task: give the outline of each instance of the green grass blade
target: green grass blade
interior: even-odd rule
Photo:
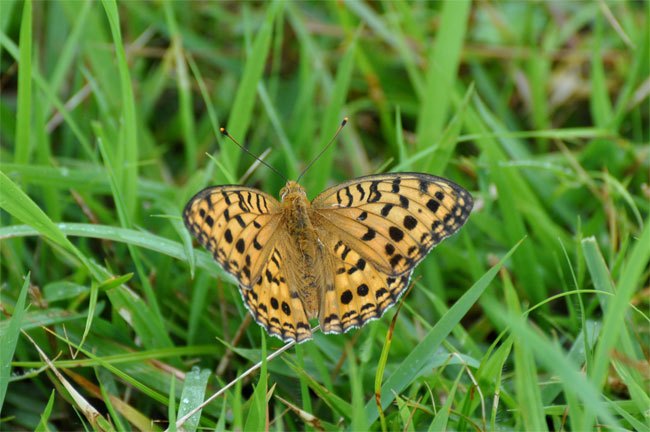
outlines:
[[[334,134],[343,119],[342,112],[347,96],[354,65],[354,56],[359,32],[357,32],[347,48],[346,52],[338,68],[334,84],[327,107],[320,125],[320,132],[317,145],[313,146],[311,150],[312,156],[315,156],[327,146]],[[330,177],[335,152],[331,150],[323,153],[318,162],[318,174],[309,176],[307,173],[305,182],[310,186],[309,190],[319,191],[324,190]]]
[[[40,420],[38,425],[35,429],[35,432],[49,432],[50,430],[48,425],[48,421],[52,412],[53,407],[56,394],[56,390],[53,389],[51,393],[47,404],[42,414],[41,415]],[[0,406],[1,409],[1,403]]]
[[[186,373],[183,389],[180,400],[180,404],[177,417],[182,418],[188,413],[204,401],[205,391],[211,374],[210,370],[206,369],[201,370],[197,368],[193,368],[190,372]],[[183,429],[189,432],[193,432],[197,429],[201,415],[201,409],[183,424]],[[170,425],[172,424],[170,418]]]
[[[428,71],[426,77],[425,92],[418,117],[417,138],[417,149],[421,151],[438,142],[446,121],[458,68],[470,10],[471,2],[465,1],[445,1],[442,6],[440,21],[441,25],[437,33],[428,61]],[[432,157],[427,162],[421,165],[423,171],[430,172]]]
[[[602,55],[602,48],[603,18],[600,14],[596,17],[595,24],[595,36],[592,43],[591,70],[592,70],[591,79],[591,84],[592,90],[590,94],[590,104],[592,117],[596,126],[604,128],[608,125],[613,115],[613,111],[607,87]]]
[[[31,150],[31,135],[32,130],[31,126],[32,106],[32,66],[31,62],[32,50],[32,0],[26,0],[23,7],[20,31],[19,56],[18,81],[18,92],[16,122],[16,142],[14,160],[17,163],[28,163]]]
[[[117,62],[117,67],[120,79],[120,88],[123,128],[124,137],[116,152],[117,156],[115,165],[117,169],[116,174],[120,182],[120,186],[124,193],[124,203],[129,216],[133,217],[136,211],[136,200],[138,165],[138,147],[137,126],[135,104],[128,63],[122,40],[118,10],[115,0],[102,0],[111,31]]]
[[[520,340],[519,336],[515,334],[515,339],[513,344],[514,350],[514,366],[516,393],[523,420],[523,425],[526,430],[542,431],[547,430],[543,412],[543,407],[539,383],[532,351],[528,345]],[[520,306],[520,302],[511,280],[506,272],[503,276],[505,296],[508,309],[513,316],[521,316],[522,312]]]
[[[243,142],[251,122],[258,82],[260,82],[269,52],[273,26],[275,18],[282,3],[278,1],[274,1],[269,8],[265,19],[261,27],[257,32],[249,55],[243,70],[236,94],[230,110],[227,129],[230,134],[239,142]],[[235,146],[226,145],[221,148],[221,159],[228,172],[235,173],[241,150]],[[225,180],[219,177],[219,181]]]
[[[352,405],[351,403],[352,413],[351,430],[356,431],[368,430],[368,425],[366,422],[364,411],[364,397],[362,376],[357,365],[357,359],[351,345],[347,345],[348,355],[348,376],[350,381]]]
[[[151,250],[182,260],[187,259],[184,246],[177,242],[150,233],[111,226],[106,226],[90,224],[62,223],[53,225],[61,232],[68,235],[117,241]],[[212,257],[207,251],[195,249],[194,253],[197,258],[197,265],[231,283],[235,282],[234,278],[223,271],[214,261]],[[0,228],[0,239],[38,235],[38,230],[25,225],[19,225]]]
[[[647,267],[650,256],[650,249],[648,245],[650,241],[650,221],[646,221],[645,227],[630,254],[629,260],[616,284],[616,295],[610,300],[603,319],[603,329],[595,349],[591,381],[599,390],[603,386],[611,358],[609,354],[617,342],[624,323],[626,322],[625,317],[629,304],[630,299],[640,285],[642,275]],[[593,242],[595,239],[586,239],[582,242]],[[601,414],[596,410],[592,410],[592,414]]]
[[[11,372],[11,361],[14,355],[21,329],[23,319],[25,312],[25,303],[30,281],[30,274],[28,273],[26,277],[13,310],[13,315],[10,321],[7,330],[0,339],[0,346],[2,346],[2,350],[0,350],[0,413],[3,407]]]
[[[115,425],[116,430],[121,431],[127,430],[125,429],[122,419],[118,412],[117,412],[113,403],[111,400],[111,396],[108,391],[102,380],[101,380],[99,372],[97,368],[95,368],[95,375],[97,379],[100,389],[103,401],[106,406],[111,419]]]
[[[446,397],[445,403],[438,409],[437,414],[434,419],[429,426],[428,431],[431,432],[446,430],[448,429],[448,425],[449,415],[451,410],[451,406],[454,401],[455,396],[458,385],[465,371],[461,369],[458,374],[456,379],[453,384],[452,387]]]
[[[173,374],[170,380],[170,388],[168,398],[168,412],[169,430],[172,432],[176,432],[176,394],[175,387],[176,379]]]
[[[172,47],[176,69],[176,75],[178,82],[178,98],[184,142],[186,169],[188,173],[192,173],[196,170],[197,156],[197,149],[198,145],[195,131],[196,127],[194,122],[192,96],[186,61],[183,49],[183,41],[174,14],[174,4],[169,2],[163,2],[163,7],[172,38]]]
[[[266,337],[264,330],[260,329],[262,346],[261,355],[262,362],[258,381],[251,399],[251,405],[245,422],[244,431],[266,430],[268,428],[266,420],[267,420],[267,403],[266,398],[268,389],[267,380],[267,364]]]

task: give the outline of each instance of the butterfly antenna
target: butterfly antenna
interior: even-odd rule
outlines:
[[[333,137],[330,141],[325,147],[308,165],[300,174],[297,179],[296,182],[298,182],[308,169],[315,163],[334,141],[335,140],[342,129],[346,124],[349,118],[345,117],[339,127],[337,131]]]
[[[240,144],[229,134],[225,128],[221,127],[220,132],[227,137],[232,141],[240,148],[247,153],[253,157],[262,164],[266,166],[276,173],[286,181],[284,182],[288,182],[288,179],[276,169],[254,154]]]

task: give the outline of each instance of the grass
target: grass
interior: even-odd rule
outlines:
[[[207,398],[214,398],[182,425],[187,430],[437,430],[650,429],[649,357],[650,199],[649,9],[641,2],[500,3],[356,2],[191,3],[28,1],[3,1],[0,17],[0,272],[0,360],[0,429],[5,430],[171,430]],[[206,185],[237,182],[277,194],[285,181],[255,162],[219,133],[220,126],[291,179],[324,148],[344,116],[350,119],[337,141],[301,179],[312,198],[327,186],[359,175],[410,169],[445,176],[471,190],[477,205],[462,232],[438,246],[416,270],[415,282],[403,304],[362,329],[338,336],[322,336],[265,360],[283,345],[252,323],[233,282],[203,249],[195,248],[179,216],[188,199]],[[259,363],[254,372],[240,379],[246,370]]]

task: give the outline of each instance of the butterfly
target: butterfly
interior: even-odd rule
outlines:
[[[444,178],[418,172],[401,172],[366,176],[347,181],[327,189],[310,202],[303,187],[294,181],[288,181],[280,193],[280,201],[257,189],[235,185],[210,186],[194,196],[185,207],[183,217],[186,227],[213,256],[219,265],[237,280],[244,303],[258,324],[283,341],[305,342],[313,337],[309,319],[318,318],[322,332],[333,334],[346,332],[379,318],[396,302],[407,287],[413,270],[437,244],[460,229],[465,223],[473,207],[473,197],[462,187]]]

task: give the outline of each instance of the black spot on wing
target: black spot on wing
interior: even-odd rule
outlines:
[[[348,197],[348,202],[346,205],[346,207],[350,207],[352,205],[353,201],[353,197],[351,193],[350,194],[350,190],[349,186],[346,186],[345,189],[347,199]]]
[[[367,241],[369,241],[375,238],[376,234],[376,231],[373,229],[368,227],[368,231],[366,232],[362,238],[362,240]]]
[[[410,215],[406,215],[408,216],[405,216],[403,223],[405,227],[409,230],[411,230],[415,228],[417,224],[417,220],[412,216]]]
[[[227,192],[223,191],[222,194],[223,197],[227,205],[229,206],[231,205],[231,201]]]
[[[240,238],[236,243],[236,249],[240,254],[244,252],[245,248],[245,244],[243,240],[243,239]]]
[[[399,193],[400,189],[399,184],[400,186],[401,179],[399,178],[395,178],[392,183],[392,187],[391,191],[394,193]]]
[[[367,285],[365,284],[360,284],[357,288],[357,294],[362,297],[367,295],[369,291],[369,289]]]
[[[255,249],[260,250],[262,249],[262,245],[258,242],[257,237],[256,235],[253,240],[253,245]]]
[[[426,205],[434,214],[436,213],[439,207],[440,203],[437,201],[433,199],[429,199]]]
[[[240,226],[240,227],[245,228],[246,226],[245,222],[244,222],[242,217],[239,214],[234,217],[236,221],[237,221]]]
[[[384,205],[384,206],[381,210],[381,215],[385,217],[387,217],[390,213],[391,209],[395,206],[393,204],[389,203],[388,203]]]
[[[356,187],[357,190],[360,194],[359,200],[361,201],[364,199],[365,195],[365,191],[361,185],[362,184],[357,184]]]
[[[367,202],[372,203],[376,202],[380,200],[382,196],[381,192],[378,191],[378,186],[380,182],[381,181],[375,180],[377,181],[372,181],[370,187],[370,192],[368,196]]]
[[[400,229],[392,225],[389,229],[389,234],[391,238],[392,239],[397,242],[401,241],[402,240],[404,236],[404,232]]]

